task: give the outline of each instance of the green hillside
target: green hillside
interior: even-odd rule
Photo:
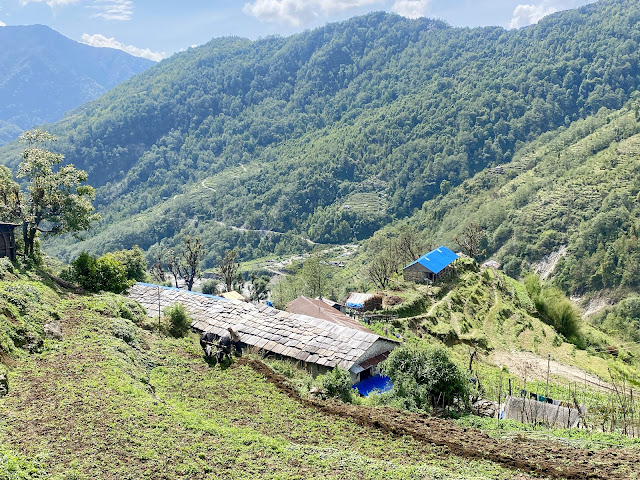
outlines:
[[[406,222],[428,243],[455,245],[453,237],[469,224],[478,222],[486,236],[482,246],[486,251],[483,257],[499,259],[505,272],[515,277],[536,268],[543,276],[548,276],[568,294],[590,297],[599,291],[614,302],[637,290],[640,266],[637,245],[640,211],[638,200],[640,189],[637,172],[640,167],[640,127],[637,102],[619,111],[606,111],[553,133],[546,134],[517,153],[512,161],[481,173],[446,194],[424,204],[423,208]],[[379,233],[380,238],[393,235],[398,226]],[[369,249],[367,257],[375,256],[375,252]]]
[[[38,348],[1,348],[3,371],[9,379],[9,394],[0,398],[0,478],[14,479],[219,478],[367,478],[426,478],[482,479],[579,478],[587,471],[591,478],[636,478],[628,469],[637,451],[618,448],[616,452],[542,444],[522,438],[515,441],[492,438],[468,426],[388,408],[344,404],[301,396],[281,377],[250,354],[226,368],[205,363],[195,334],[178,340],[162,334],[133,301],[116,295],[80,295],[42,284],[32,272],[30,281],[7,272],[0,283],[1,335],[11,332],[14,325],[27,325],[15,339],[29,337]],[[58,334],[43,336],[44,324],[54,320],[59,326]]]
[[[264,254],[283,239],[275,238],[259,252],[260,234],[226,230],[222,225],[300,234],[321,243],[337,243],[366,238],[395,218],[404,218],[440,193],[441,186],[456,185],[489,166],[510,161],[526,142],[605,108],[621,108],[640,84],[637,25],[640,7],[634,0],[603,0],[583,8],[551,15],[532,27],[507,31],[501,28],[458,29],[429,19],[410,20],[385,13],[372,14],[285,38],[271,37],[253,42],[236,38],[215,39],[206,45],[183,52],[139,75],[49,128],[62,139],[57,146],[73,164],[89,171],[89,182],[98,187],[97,204],[104,219],[90,234],[88,242],[51,248],[54,253],[70,258],[84,248],[97,252],[138,244],[146,250],[164,240],[169,247],[184,233],[197,234],[212,241],[207,261],[210,266],[225,248],[238,243],[244,258]],[[1,161],[15,166],[20,148],[14,144],[0,151]],[[285,237],[284,250],[298,249]],[[364,208],[343,208],[351,202]]]
[[[6,322],[16,323],[28,315],[34,324],[33,331],[42,333],[43,323],[50,320],[50,315],[35,313],[35,306],[17,307],[17,292],[37,294],[42,309],[56,311],[63,339],[47,338],[36,351],[0,349],[3,371],[8,371],[9,395],[0,398],[0,478],[12,479],[223,478],[368,478],[442,478],[512,479],[513,469],[490,460],[449,456],[446,447],[354,422],[349,415],[327,414],[292,397],[247,364],[224,369],[211,367],[204,360],[195,334],[178,340],[159,334],[132,301],[114,295],[78,296],[55,290],[36,281],[0,281],[0,302],[4,307],[0,332],[6,332]],[[535,478],[524,474],[520,478]]]

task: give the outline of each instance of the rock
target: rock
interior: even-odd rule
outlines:
[[[497,402],[484,399],[480,399],[471,405],[471,409],[474,414],[480,416],[495,418],[497,414],[498,410],[498,404]]]
[[[8,380],[5,374],[0,374],[0,397],[7,395],[9,391]]]
[[[53,321],[48,323],[44,325],[44,332],[47,338],[50,338],[58,340],[62,340],[63,336],[60,324],[58,320]]]

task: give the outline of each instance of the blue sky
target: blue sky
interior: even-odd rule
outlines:
[[[45,24],[72,39],[93,45],[119,48],[135,55],[157,60],[194,45],[200,45],[215,37],[235,35],[254,39],[272,34],[288,35],[331,22],[374,11],[385,10],[411,18],[422,16],[442,19],[454,26],[475,26],[498,25],[508,28],[516,28],[535,23],[544,16],[554,12],[583,5],[594,0],[234,0],[0,0],[0,25]]]

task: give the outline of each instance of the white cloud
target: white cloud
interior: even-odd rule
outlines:
[[[251,15],[263,21],[268,21],[288,24],[297,27],[304,25],[315,19],[328,16],[338,12],[371,4],[382,3],[382,0],[255,0],[244,4],[243,10],[245,14]]]
[[[100,34],[91,35],[84,33],[81,38],[81,42],[94,47],[98,47],[118,49],[135,56],[149,59],[157,62],[168,56],[165,52],[154,52],[149,49],[142,49],[134,46],[126,45],[118,41],[114,38],[108,38]]]
[[[555,6],[546,4],[548,2],[543,2],[537,5],[529,4],[521,4],[516,7],[513,13],[509,28],[518,28],[537,23],[542,18],[550,14],[557,12],[558,10]]]
[[[6,25],[5,23],[0,20],[0,27],[5,27]]]
[[[134,5],[132,0],[96,0],[91,8],[98,11],[91,17],[96,18],[101,18],[110,21],[129,21],[133,16]]]
[[[52,8],[60,6],[64,6],[82,1],[83,0],[20,0],[20,6],[24,6],[30,3],[45,3]]]
[[[579,7],[595,1],[596,0],[542,0],[536,4],[519,4],[513,12],[509,28],[519,28],[536,23],[545,16],[560,11]]]
[[[418,17],[428,16],[431,0],[396,0],[392,7],[392,11],[402,16],[409,18],[420,18]]]

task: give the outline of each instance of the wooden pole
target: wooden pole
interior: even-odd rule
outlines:
[[[498,426],[499,426],[501,407],[501,403],[502,383],[502,372],[503,374],[502,368],[500,372],[499,386],[498,405],[497,418],[497,422]]]
[[[548,366],[546,379],[546,383],[545,398],[548,398],[549,394],[549,385],[550,365],[550,354],[548,354]]]

